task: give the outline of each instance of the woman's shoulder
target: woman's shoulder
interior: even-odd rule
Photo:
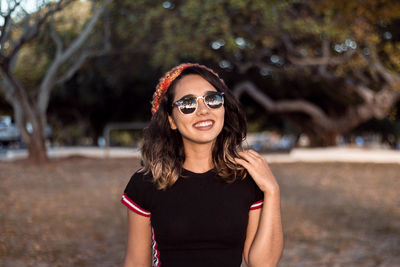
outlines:
[[[238,176],[235,181],[235,183],[245,186],[249,186],[253,185],[254,181],[252,177],[251,178],[250,174],[246,173],[241,176]]]
[[[133,173],[131,178],[138,179],[148,182],[151,182],[153,180],[153,176],[151,172],[152,171],[147,171],[142,168],[140,168]]]
[[[151,179],[152,175],[148,173],[138,170],[131,177],[126,187],[122,196],[121,202],[130,209],[135,212],[139,214],[144,216],[149,217],[151,213],[151,208],[152,198],[154,190],[154,186]]]
[[[139,169],[133,173],[129,181],[128,186],[131,185],[135,184],[135,188],[136,186],[145,187],[153,187],[154,185],[154,180],[152,175],[151,172],[147,172],[142,169]]]
[[[251,174],[247,174],[244,178],[239,179],[234,183],[237,183],[239,187],[240,187],[244,190],[245,190],[252,194],[259,194],[260,189],[258,187],[254,180],[250,175]]]

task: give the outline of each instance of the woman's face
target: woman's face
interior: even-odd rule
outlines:
[[[197,108],[193,113],[187,114],[182,114],[177,107],[173,107],[172,115],[168,116],[171,128],[179,131],[182,136],[184,145],[213,143],[223,128],[224,122],[224,114],[225,110],[223,104],[221,107],[214,109],[207,107],[203,99],[197,99]],[[216,92],[217,90],[206,80],[199,75],[191,74],[185,76],[180,80],[177,83],[175,87],[175,93],[173,103],[176,101],[181,99],[186,96],[196,96],[194,97],[204,96],[211,92]]]

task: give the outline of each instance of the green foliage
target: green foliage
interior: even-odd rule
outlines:
[[[18,57],[15,69],[15,74],[29,92],[34,94],[33,90],[38,88],[41,81],[55,56],[56,50],[56,46],[50,35],[50,21],[47,21],[43,31],[40,32],[38,38],[33,39],[30,43],[22,47]],[[80,33],[86,22],[90,17],[90,2],[85,2],[77,1],[69,5],[59,13],[55,15],[54,22],[54,26],[57,34],[63,43],[64,48],[68,46]],[[66,71],[68,66],[64,66],[60,71],[61,74]]]
[[[123,10],[129,10],[129,16],[118,24],[119,32],[123,33],[126,28],[136,28],[132,39],[139,40],[151,45],[152,61],[155,66],[160,66],[167,68],[183,60],[189,60],[202,61],[206,60],[217,61],[223,58],[223,53],[235,54],[240,53],[244,50],[253,50],[256,43],[271,42],[268,32],[277,30],[276,24],[279,19],[275,11],[283,9],[292,1],[241,1],[235,0],[201,1],[190,0],[188,1],[174,1],[168,2],[171,6],[167,8],[163,6],[166,2],[134,2],[126,1]],[[212,43],[219,40],[223,41],[223,52],[212,50]],[[247,41],[247,46],[241,47],[237,45],[236,40],[239,36]],[[140,22],[140,28],[136,26],[138,22]]]
[[[114,49],[112,55],[87,63],[67,86],[56,91],[51,109],[56,114],[59,106],[78,108],[80,116],[90,123],[96,136],[100,134],[105,123],[113,121],[148,119],[149,102],[158,77],[163,71],[180,62],[188,61],[205,63],[211,66],[223,66],[216,70],[224,75],[229,85],[249,78],[274,99],[305,99],[318,105],[331,115],[340,115],[347,106],[360,104],[360,98],[349,93],[343,82],[344,79],[355,78],[355,70],[369,77],[370,73],[363,54],[364,49],[372,46],[380,57],[384,65],[395,73],[400,71],[400,1],[378,0],[367,1],[349,0],[330,1],[326,0],[283,0],[213,0],[139,1],[121,0],[112,2],[107,14],[111,24],[111,41]],[[354,55],[338,66],[327,66],[328,70],[336,75],[337,80],[316,80],[313,71],[293,67],[288,56],[288,52],[283,42],[283,36],[289,36],[299,56],[320,57],[322,40],[329,40],[329,51],[331,56],[343,56],[345,51],[336,52],[335,45],[343,46],[349,52],[352,48],[345,42],[355,42]],[[55,45],[46,31],[21,54],[17,67],[17,74],[25,84],[36,85],[55,53]],[[56,28],[64,42],[68,43],[78,34],[90,11],[73,7],[56,18]],[[243,102],[253,123],[250,127],[257,129],[271,125],[271,121],[279,125],[278,119],[266,117],[265,112],[251,100],[244,98]],[[274,71],[264,75],[259,67],[253,67],[243,74],[238,72],[238,66],[261,61]],[[379,79],[373,84],[367,85],[379,91],[382,84]],[[272,62],[272,56],[278,56],[281,60],[278,64]],[[232,63],[230,68],[220,64],[223,60]],[[385,38],[387,31],[391,34],[391,38]]]
[[[289,0],[285,1],[209,0],[200,1],[189,0],[187,1],[123,1],[122,7],[119,5],[114,8],[126,13],[116,24],[117,33],[128,40],[129,46],[142,44],[143,51],[150,53],[152,65],[167,69],[181,61],[219,62],[223,60],[244,62],[253,60],[267,49],[275,51],[277,55],[284,55],[283,47],[281,39],[283,34],[289,35],[305,54],[312,56],[318,56],[320,52],[321,37],[328,38],[332,46],[343,43],[347,40],[354,40],[360,48],[368,43],[381,44],[385,42],[377,24],[382,23],[390,24],[395,20],[400,18],[399,5],[396,1],[355,1],[307,1]],[[391,50],[386,45],[385,53],[396,53],[397,51]],[[350,67],[359,66],[361,62],[356,60],[357,64],[350,62]],[[347,72],[344,67],[338,74]]]
[[[32,91],[32,89],[38,87],[42,78],[45,74],[49,66],[50,62],[49,56],[44,52],[42,47],[32,42],[33,43],[22,48],[17,61],[15,69],[15,74],[27,89],[27,90]]]

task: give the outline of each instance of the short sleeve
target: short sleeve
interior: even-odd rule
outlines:
[[[151,199],[153,188],[153,184],[149,178],[149,176],[144,174],[140,172],[136,172],[131,178],[126,187],[122,196],[121,201],[124,205],[132,211],[140,215],[147,217],[151,217]]]
[[[253,198],[252,203],[250,207],[250,210],[255,210],[261,208],[262,208],[263,204],[264,194],[259,188],[257,184],[256,184],[252,178],[249,178],[252,180],[253,188]]]

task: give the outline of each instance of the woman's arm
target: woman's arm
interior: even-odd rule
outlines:
[[[250,210],[246,238],[244,246],[244,258],[249,267],[266,266],[276,266],[282,254],[283,248],[283,235],[281,219],[280,204],[280,195],[279,186],[269,168],[265,158],[254,151],[251,150],[239,153],[244,159],[236,159],[237,163],[245,167],[256,183],[264,193],[264,201],[262,209]]]
[[[151,218],[142,216],[128,209],[128,233],[127,248],[123,267],[150,267],[152,259],[152,250],[151,246],[152,240],[151,235],[152,235],[150,219]]]
[[[276,266],[281,256],[283,249],[283,237],[280,210],[280,206],[279,191],[276,195],[266,196],[264,198],[263,208],[256,210],[251,210],[249,213],[249,221],[246,238],[244,252],[244,258],[249,267],[262,266]]]

